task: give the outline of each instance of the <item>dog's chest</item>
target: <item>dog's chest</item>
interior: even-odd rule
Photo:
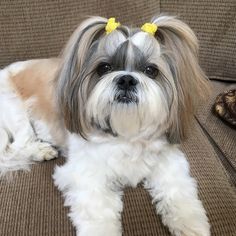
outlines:
[[[166,141],[162,139],[156,140],[153,142],[131,142],[116,140],[107,140],[98,142],[88,142],[79,138],[76,134],[70,137],[69,160],[73,167],[78,166],[78,172],[99,176],[100,174],[106,177],[108,181],[117,181],[121,184],[135,186],[150,175],[158,162],[162,148],[166,145]]]
[[[117,147],[117,148],[107,160],[108,165],[122,183],[128,185],[135,186],[150,174],[158,158],[156,154],[151,152],[146,146],[139,144],[134,145],[128,145]]]
[[[150,145],[145,145],[140,142],[135,143],[125,143],[107,144],[103,147],[101,147],[101,151],[99,155],[105,166],[110,169],[111,177],[119,181],[123,185],[128,185],[135,186],[149,176],[158,161],[158,156],[159,150],[153,150]]]

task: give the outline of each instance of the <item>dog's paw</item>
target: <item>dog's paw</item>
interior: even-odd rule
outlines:
[[[120,236],[122,235],[121,230],[117,225],[111,225],[108,223],[106,224],[96,225],[88,225],[85,227],[79,227],[81,228],[77,231],[77,235],[80,236],[103,236],[107,235],[112,236]]]
[[[196,219],[195,221],[193,220],[189,220],[189,222],[187,221],[182,224],[180,223],[178,228],[180,229],[174,230],[173,235],[178,236],[210,236],[210,226],[207,220]]]
[[[165,208],[160,204],[161,202],[157,205],[157,210],[162,216],[162,221],[164,225],[168,226],[170,231],[173,236],[210,236],[210,225],[207,217],[206,212],[200,200],[196,198],[189,199],[185,198],[181,198],[178,201],[176,197],[175,200]],[[166,203],[165,201],[161,203]],[[165,211],[162,210],[165,209]]]
[[[210,231],[207,229],[200,229],[196,230],[198,229],[194,230],[196,229],[192,230],[191,228],[184,230],[184,232],[182,231],[174,235],[179,236],[210,236]]]
[[[48,143],[44,142],[38,142],[35,148],[35,151],[33,156],[33,160],[36,161],[46,161],[57,158],[58,156],[58,151],[52,146]]]

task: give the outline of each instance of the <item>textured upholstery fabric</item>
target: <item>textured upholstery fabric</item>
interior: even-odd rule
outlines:
[[[214,146],[220,157],[223,164],[227,170],[232,180],[234,185],[236,186],[236,129],[234,129],[226,123],[223,122],[218,116],[214,114],[213,109],[213,105],[218,94],[226,90],[229,90],[236,87],[236,83],[224,83],[217,81],[212,81],[212,94],[208,102],[204,104],[199,108],[199,112],[197,114],[197,118],[203,128]]]
[[[210,220],[212,236],[234,236],[236,231],[235,217],[236,211],[236,201],[235,188],[229,183],[227,174],[216,154],[213,147],[207,137],[198,125],[194,122],[190,130],[189,136],[187,140],[183,143],[182,148],[186,154],[190,163],[191,170],[192,174],[198,182],[200,199],[202,200],[208,214]]]
[[[74,235],[74,230],[67,216],[67,208],[63,207],[63,200],[58,191],[53,185],[52,174],[56,161],[48,161],[50,162],[34,165],[31,172],[19,173],[15,176],[11,182],[0,181],[0,235],[5,236],[69,236]],[[56,163],[62,163],[63,162],[62,158]]]
[[[235,80],[236,76],[236,33],[235,20],[236,2],[232,0],[197,0],[173,0],[157,1],[152,0],[142,1],[138,0],[134,1],[100,1],[90,0],[86,1],[64,0],[39,0],[0,0],[0,68],[14,61],[44,57],[50,57],[58,55],[64,44],[84,15],[102,15],[106,17],[115,16],[123,23],[139,25],[149,20],[152,15],[162,12],[167,12],[178,15],[192,27],[199,37],[201,46],[200,55],[200,61],[207,74],[212,78],[224,80]],[[215,96],[229,86],[220,82],[214,82],[213,89],[214,94],[207,104],[203,104],[198,113],[189,133],[189,137],[182,145],[183,151],[187,154],[191,167],[192,175],[197,178],[199,185],[199,194],[207,211],[212,227],[212,236],[236,236],[236,197],[234,184],[236,184],[235,170],[236,166],[236,154],[235,132],[210,112]],[[8,183],[0,181],[0,235],[9,236],[73,236],[75,232],[67,216],[68,209],[63,206],[63,199],[59,191],[54,187],[51,176],[55,164],[63,164],[63,159],[33,165],[31,172],[19,173],[12,182]],[[160,218],[156,215],[148,193],[140,186],[135,189],[127,188],[124,197],[124,210],[122,217],[124,236],[169,236],[168,230],[162,225]]]
[[[136,1],[121,0],[117,1],[102,1],[90,0],[86,1],[66,0],[51,1],[45,0],[0,0],[0,68],[12,62],[19,60],[24,60],[32,58],[36,58],[57,56],[60,52],[65,43],[81,20],[86,16],[91,15],[97,15],[107,17],[115,16],[120,21],[125,24],[134,24],[141,25],[144,21],[149,21],[152,16],[160,12],[158,0]]]
[[[186,21],[196,33],[200,41],[200,62],[209,77],[222,80],[236,80],[236,14],[236,1],[234,0],[192,0],[162,0],[160,7],[161,12],[166,12],[177,15]]]

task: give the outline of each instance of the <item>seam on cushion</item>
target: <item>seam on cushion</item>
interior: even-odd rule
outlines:
[[[161,5],[162,1],[163,0],[159,0],[159,4],[160,14],[162,13],[162,3]]]
[[[208,139],[210,143],[214,149],[216,154],[218,157],[224,172],[231,185],[234,187],[236,187],[236,171],[232,164],[231,163],[225,156],[217,144],[214,140],[210,135],[203,125],[202,125],[196,116],[195,117],[195,118],[199,125],[202,130]]]
[[[236,74],[234,79],[229,77],[225,77],[215,76],[208,76],[209,80],[212,80],[225,82],[232,83],[236,83]]]

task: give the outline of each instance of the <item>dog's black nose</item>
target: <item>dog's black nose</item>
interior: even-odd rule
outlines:
[[[129,75],[124,75],[120,77],[117,82],[118,88],[124,90],[128,90],[132,89],[136,86],[138,82],[133,76]]]

